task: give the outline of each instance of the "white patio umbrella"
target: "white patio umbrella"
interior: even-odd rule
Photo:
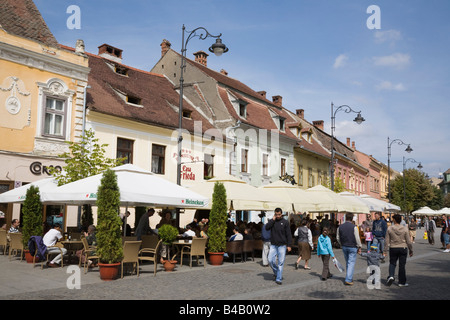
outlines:
[[[185,208],[202,207],[208,204],[208,199],[186,188],[173,183],[154,174],[131,164],[127,164],[112,169],[116,172],[118,184],[120,191],[120,201],[122,206],[150,206],[173,207]],[[97,198],[97,191],[102,179],[102,174],[98,174],[41,193],[41,198],[43,203],[52,204],[62,204],[75,205],[90,204],[95,205]]]
[[[234,210],[261,211],[269,211],[279,207],[284,210],[290,209],[291,204],[263,189],[252,186],[244,181],[229,174],[223,174],[223,175],[215,177],[209,180],[204,181],[190,187],[188,188],[208,198],[209,200],[208,205],[203,208],[207,209],[211,209],[212,203],[212,196],[215,182],[220,182],[224,184],[226,190],[227,200],[227,208]]]
[[[347,191],[339,193],[340,196],[356,201],[367,206],[371,212],[381,212],[384,210],[384,206],[380,204],[372,202],[365,198],[358,196],[353,193]]]
[[[268,184],[261,188],[268,190],[272,194],[277,196],[286,202],[291,204],[293,206],[287,211],[300,212],[310,211],[313,212],[317,212],[317,206],[311,202],[309,197],[305,190],[301,189],[296,186],[281,180]]]
[[[46,178],[22,186],[8,191],[0,194],[0,203],[23,203],[25,200],[27,191],[31,186],[35,186],[39,187],[40,193],[51,190],[57,188],[57,181],[53,178]],[[42,195],[41,198],[42,200]]]
[[[450,214],[450,208],[446,207],[444,207],[437,211],[439,214]]]
[[[317,205],[320,212],[342,212],[365,213],[370,213],[368,206],[363,204],[358,203],[350,200],[350,199],[343,197],[329,189],[321,185],[317,185],[317,186],[307,189],[306,192],[311,199],[311,201]]]
[[[436,215],[440,214],[436,211],[426,206],[423,207],[417,210],[412,212],[411,214],[416,215]]]
[[[382,212],[399,211],[402,209],[400,207],[391,203],[378,199],[377,199],[366,194],[361,194],[363,195],[358,196],[365,200],[374,204],[382,207],[384,209],[378,211]]]

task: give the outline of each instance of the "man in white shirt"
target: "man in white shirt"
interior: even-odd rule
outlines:
[[[233,229],[234,235],[230,237],[229,241],[238,241],[243,240],[243,235],[239,232],[239,228],[237,226]]]
[[[182,237],[195,237],[196,235],[196,234],[192,229],[190,225],[186,226],[186,228],[187,229],[182,235]]]
[[[56,252],[59,253],[52,261],[48,263],[49,268],[50,267],[59,267],[62,257],[62,256],[60,252],[62,251],[63,256],[67,254],[67,249],[63,248],[56,247],[52,247],[56,245],[57,241],[61,239],[62,237],[60,224],[57,224],[45,234],[43,238],[43,243],[44,241],[45,246],[47,246],[47,252],[50,253]]]

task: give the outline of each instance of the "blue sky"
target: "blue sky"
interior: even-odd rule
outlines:
[[[174,50],[181,51],[181,30],[184,23],[189,31],[203,26],[212,34],[222,33],[222,40],[229,48],[229,52],[220,57],[208,56],[208,67],[217,71],[224,69],[233,77],[245,83],[256,91],[265,90],[268,96],[281,95],[285,107],[291,110],[304,109],[307,121],[325,120],[325,131],[330,132],[331,102],[337,106],[348,105],[356,111],[361,111],[366,121],[360,125],[353,123],[355,114],[336,113],[336,136],[345,143],[347,137],[356,142],[357,149],[387,163],[387,139],[399,139],[411,145],[414,151],[409,154],[404,152],[405,146],[394,143],[391,147],[391,166],[398,171],[402,171],[402,156],[421,162],[425,173],[433,177],[450,168],[450,131],[449,126],[450,76],[450,1],[444,0],[334,0],[238,0],[194,0],[190,1],[168,0],[97,0],[93,1],[33,0],[58,41],[64,45],[75,46],[76,39],[84,39],[87,52],[97,53],[99,44],[107,43],[123,50],[123,63],[144,70],[150,70],[160,57],[160,44],[164,38],[170,41]],[[71,14],[66,12],[69,5],[78,5],[81,11],[81,29],[68,29],[67,21]],[[211,38],[201,41],[195,38],[188,43],[188,57],[198,50],[206,51],[213,42]],[[372,22],[373,12],[366,13],[371,4],[379,7],[380,29],[368,29],[367,19]],[[416,166],[412,161],[407,161],[407,169]]]

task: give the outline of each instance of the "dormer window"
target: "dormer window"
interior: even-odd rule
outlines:
[[[183,118],[192,119],[192,111],[188,110],[183,110],[182,113]]]
[[[127,102],[131,104],[140,105],[141,105],[141,99],[137,97],[133,96],[127,95]]]
[[[118,65],[115,66],[115,71],[116,73],[121,75],[128,76],[128,69],[126,67]]]
[[[246,118],[247,116],[247,103],[245,103],[241,101],[239,103],[239,116],[244,117],[242,118]]]
[[[285,119],[280,117],[279,122],[279,127],[280,131],[285,131]]]

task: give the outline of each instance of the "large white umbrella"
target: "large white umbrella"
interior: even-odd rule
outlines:
[[[450,208],[444,207],[446,208],[443,208],[437,211],[439,214],[450,214]]]
[[[321,185],[317,185],[317,186],[307,189],[306,192],[311,199],[312,202],[316,204],[317,208],[317,212],[342,212],[365,213],[370,213],[369,209],[366,205],[355,202],[343,197],[329,189]]]
[[[150,206],[173,207],[185,208],[202,207],[208,204],[208,199],[191,190],[171,182],[152,173],[131,164],[127,164],[112,169],[116,172],[118,184],[120,191],[120,201],[122,206]],[[61,186],[50,191],[42,192],[41,197],[43,203],[49,203],[75,205],[90,204],[95,205],[97,198],[97,191],[102,179],[102,173]]]
[[[317,206],[312,202],[311,202],[309,197],[305,190],[301,189],[296,186],[281,180],[268,184],[261,188],[268,190],[272,194],[277,196],[282,199],[286,202],[291,204],[293,206],[287,211],[300,212],[310,211],[313,212],[317,212]]]
[[[382,212],[399,211],[402,209],[400,207],[391,203],[378,199],[377,199],[366,194],[363,194],[358,197],[361,197],[363,199],[380,206],[384,209],[378,211]]]
[[[359,203],[367,206],[371,212],[380,212],[384,211],[384,206],[381,205],[381,204],[369,201],[367,198],[363,198],[352,193],[347,191],[339,193],[339,195],[348,199],[359,202]]]
[[[416,215],[438,215],[438,212],[426,206],[423,207],[417,210],[412,212],[411,214]]]
[[[39,188],[40,193],[51,190],[57,188],[57,181],[53,178],[46,178],[22,186],[8,191],[0,194],[0,203],[22,203],[25,201],[27,190],[32,186],[40,187]]]
[[[232,210],[261,211],[269,211],[279,207],[284,210],[290,209],[290,204],[266,190],[252,186],[240,179],[226,173],[220,176],[217,176],[209,180],[201,182],[189,187],[189,189],[198,193],[208,198],[209,202],[205,209],[211,209],[212,203],[212,196],[215,183],[220,182],[224,184],[226,190],[227,200],[227,207]]]

